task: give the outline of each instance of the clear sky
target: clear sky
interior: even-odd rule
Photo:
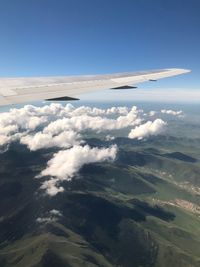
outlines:
[[[66,75],[107,73],[175,67],[192,69],[191,74],[168,79],[159,82],[158,87],[199,88],[200,56],[200,0],[194,0],[13,0],[0,0],[0,30],[1,34],[0,45],[0,76],[26,76],[49,75]]]

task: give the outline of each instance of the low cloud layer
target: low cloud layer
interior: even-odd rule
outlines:
[[[169,110],[163,109],[162,108],[161,113],[175,116],[178,116],[183,114],[183,111],[181,110],[177,111],[173,110]]]
[[[46,148],[54,146],[61,147],[69,147],[75,144],[79,143],[80,133],[90,130],[90,131],[101,132],[121,129],[132,126],[139,125],[142,121],[140,117],[141,111],[134,106],[130,109],[126,107],[115,107],[104,109],[94,108],[83,106],[75,108],[70,104],[63,106],[59,104],[53,104],[42,107],[37,107],[28,105],[20,109],[12,109],[8,112],[0,114],[0,146],[6,145],[14,141],[18,141],[26,146],[31,150],[37,150],[42,148]]]
[[[104,161],[109,160],[113,161],[115,159],[117,152],[117,146],[112,146],[108,148],[91,148],[87,145],[83,146],[79,146],[75,145],[75,146],[67,150],[63,150],[58,152],[54,154],[53,158],[47,163],[47,167],[41,173],[39,177],[47,176],[51,176],[51,179],[46,181],[42,186],[42,189],[45,189],[48,194],[52,196],[58,193],[63,191],[63,188],[59,186],[60,182],[65,180],[69,181],[80,169],[83,165],[96,162],[100,162]]]
[[[41,217],[38,217],[36,220],[37,223],[42,224],[52,223],[58,221],[61,216],[62,218],[62,214],[59,210],[53,209],[48,212],[46,212],[45,216]]]
[[[148,115],[151,117],[155,116],[157,112],[155,111],[150,111]]]
[[[164,127],[166,124],[167,123],[160,119],[157,119],[153,121],[148,121],[145,123],[138,126],[131,130],[131,131],[128,136],[128,137],[132,139],[136,139],[140,140],[144,138],[146,138],[152,135],[157,135],[164,131]]]
[[[151,120],[153,116],[158,116],[164,113],[171,115],[181,115],[182,111],[165,110],[161,110],[161,112],[153,111],[146,113],[135,106],[130,108],[126,107],[113,107],[105,109],[93,107],[83,106],[76,108],[70,104],[65,105],[57,104],[51,104],[40,107],[29,105],[19,109],[12,109],[8,112],[0,113],[0,141],[1,151],[5,151],[6,147],[13,142],[18,142],[26,146],[30,151],[34,151],[54,147],[56,147],[61,150],[54,154],[38,177],[44,177],[41,181],[42,183],[41,188],[48,194],[52,196],[64,191],[62,185],[62,181],[72,179],[84,164],[106,161],[115,159],[117,152],[117,145],[104,148],[93,148],[89,147],[84,139],[84,136],[93,135],[104,134],[104,140],[114,142],[118,130],[128,129],[124,132],[129,132],[128,137],[140,140],[148,137],[152,135],[156,135],[162,132],[167,123],[160,119]]]
[[[55,147],[68,148],[72,146],[80,143],[78,140],[80,137],[77,133],[73,131],[68,130],[63,132],[62,132],[55,136],[50,133],[39,132],[35,134],[25,135],[27,136],[22,136],[20,139],[20,143],[26,145],[32,151],[34,151],[43,148]]]

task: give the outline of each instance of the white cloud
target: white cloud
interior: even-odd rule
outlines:
[[[60,181],[67,180],[67,181],[71,180],[73,176],[77,173],[84,164],[106,161],[107,160],[114,160],[116,156],[117,150],[117,146],[112,146],[108,148],[92,148],[87,145],[83,146],[79,146],[75,145],[75,146],[67,150],[60,151],[57,153],[55,153],[52,159],[48,161],[46,169],[41,172],[40,176],[51,176],[50,180],[45,181],[41,187],[41,189],[45,189],[46,193],[52,196],[58,194],[56,193],[61,192],[65,189],[59,186]]]
[[[49,211],[49,214],[60,217],[62,216],[62,214],[59,210],[53,209]]]
[[[131,131],[128,136],[129,138],[133,139],[137,138],[138,139],[142,139],[151,135],[156,135],[162,132],[166,124],[167,123],[160,119],[157,119],[153,121],[149,121],[139,126],[137,126],[133,129]]]
[[[43,190],[45,190],[46,194],[50,196],[54,196],[59,193],[64,192],[64,188],[63,187],[59,185],[59,179],[56,179],[52,177],[51,179],[47,180],[44,182],[43,183],[40,188]]]
[[[84,164],[95,162],[100,162],[106,160],[114,160],[117,152],[117,147],[113,146],[109,148],[92,148],[84,144],[83,137],[85,133],[100,133],[105,132],[106,140],[114,140],[115,136],[114,131],[131,127],[135,127],[129,134],[129,138],[136,138],[141,139],[150,135],[155,135],[161,132],[165,124],[162,120],[149,121],[141,125],[144,120],[144,112],[135,106],[131,108],[125,107],[114,107],[103,109],[84,106],[76,108],[69,104],[64,106],[60,104],[52,104],[41,107],[27,105],[19,109],[12,109],[8,112],[0,113],[0,145],[3,149],[12,142],[17,141],[25,145],[32,151],[44,148],[56,147],[65,149],[58,152],[49,161],[46,168],[41,172],[40,176],[49,176],[51,177],[42,183],[41,188],[48,194],[52,196],[65,190],[59,183],[64,180],[71,180],[73,176],[77,173]],[[155,112],[151,111],[148,116],[154,116]]]
[[[115,137],[110,135],[106,135],[105,140],[107,141],[111,141],[115,139]]]
[[[92,116],[100,116],[106,114],[106,110],[97,108],[95,107],[93,108],[85,106],[81,106],[77,108],[72,110],[73,111],[69,114],[68,112],[68,117],[70,114],[70,117],[79,116],[83,115],[81,114],[86,114]]]
[[[44,223],[49,223],[57,221],[55,220],[57,219],[46,217],[38,217],[36,220],[36,222],[41,224]]]
[[[131,126],[138,125],[141,123],[141,119],[139,115],[141,115],[143,111],[139,110],[134,106],[130,109],[126,107],[113,107],[106,109],[93,108],[84,106],[76,108],[69,104],[63,106],[60,104],[52,104],[41,107],[36,107],[31,105],[27,105],[19,109],[12,109],[8,112],[0,113],[0,145],[5,145],[17,140],[18,140],[23,144],[27,145],[30,150],[35,150],[54,146],[61,147],[69,147],[75,144],[79,143],[80,133],[89,130],[99,132],[117,130]]]
[[[15,133],[12,135],[6,135],[0,134],[0,146],[4,146],[9,144],[10,143],[20,139],[24,134],[22,133]]]
[[[55,147],[59,147],[68,148],[76,144],[79,144],[79,142],[77,141],[80,137],[76,132],[72,131],[64,131],[58,135],[54,136],[50,133],[47,133],[39,132],[33,135],[28,135],[21,137],[20,142],[22,144],[23,144],[27,145],[30,150],[33,151],[43,148]]]
[[[183,113],[183,111],[181,110],[177,111],[171,110],[162,109],[161,112],[161,113],[166,114],[172,115],[175,116],[182,115]]]
[[[9,143],[11,139],[9,136],[4,135],[0,135],[0,144],[1,146],[5,145]]]
[[[94,107],[93,108],[86,106],[81,106],[77,108],[71,108],[71,110],[67,110],[67,114],[64,109],[63,112],[61,114],[66,116],[66,115],[70,117],[79,116],[85,114],[90,116],[94,116],[111,115],[118,115],[116,114],[124,115],[128,114],[129,110],[127,107],[113,107],[106,109],[102,109]]]
[[[148,115],[151,117],[156,115],[157,112],[155,111],[150,111]]]
[[[36,220],[36,222],[41,224],[45,223],[46,225],[46,223],[50,223],[58,221],[59,217],[62,217],[62,213],[59,210],[53,209],[51,210],[45,214],[47,216],[42,217],[38,217]]]
[[[95,116],[90,116],[86,114],[69,118],[64,118],[56,120],[51,123],[44,128],[43,131],[45,133],[57,134],[60,132],[65,131],[70,129],[75,131],[82,132],[80,131],[91,130],[101,132],[105,131],[122,129],[131,126],[137,125],[141,123],[141,118],[138,117],[138,110],[134,108],[132,108],[128,114],[123,116],[120,116],[115,119],[105,118],[107,117]]]
[[[25,128],[29,130],[34,130],[39,126],[47,121],[47,118],[45,117],[40,117],[32,116],[34,117],[30,117],[28,121],[26,123]]]
[[[112,146],[108,148],[92,148],[87,145],[83,146],[81,146],[75,145],[75,146],[67,150],[63,150],[58,152],[54,154],[53,158],[47,163],[47,168],[41,172],[42,177],[43,176],[50,176],[57,177],[64,180],[71,180],[74,174],[78,172],[79,170],[83,165],[88,163],[99,162],[107,160],[114,160],[117,152],[117,148],[116,146]]]
[[[110,107],[112,108],[108,108],[106,111],[106,113],[107,115],[112,114],[116,114],[127,115],[129,111],[127,107]]]
[[[18,126],[14,124],[15,125],[10,124],[12,125],[7,125],[3,126],[2,124],[2,127],[0,129],[0,134],[5,135],[11,134],[17,132],[18,130]]]

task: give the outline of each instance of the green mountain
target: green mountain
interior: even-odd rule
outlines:
[[[45,150],[30,152],[23,146],[15,143],[4,153],[0,154],[0,267],[55,267],[95,266],[108,267],[113,266],[134,267],[166,267],[170,266],[179,267],[200,266],[200,156],[198,148],[200,144],[200,140],[196,139],[193,143],[190,139],[161,136],[140,142],[122,138],[107,142],[99,139],[88,139],[87,142],[92,146],[106,146],[116,142],[119,148],[117,159],[114,163],[86,164],[72,181],[63,183],[65,191],[53,197],[46,196],[40,190],[41,180],[33,178],[44,168],[47,161],[55,151]],[[54,216],[51,210],[57,210],[61,213]]]

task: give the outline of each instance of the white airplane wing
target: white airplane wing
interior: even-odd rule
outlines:
[[[173,76],[189,72],[189,70],[181,69],[174,69],[168,69],[134,72],[113,74],[101,75],[72,76],[48,77],[30,77],[8,78],[0,78],[0,105],[9,105],[19,103],[35,101],[42,100],[71,100],[76,99],[77,96],[81,94],[104,89],[108,88],[115,89],[123,89],[134,88],[137,84],[148,81],[155,81],[162,78]]]

